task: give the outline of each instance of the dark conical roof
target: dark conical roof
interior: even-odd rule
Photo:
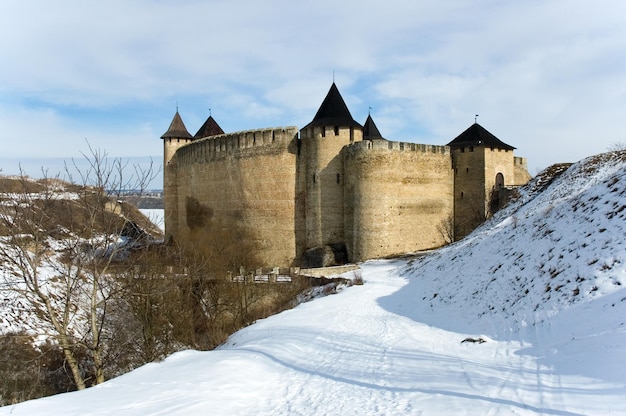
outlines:
[[[386,140],[382,136],[374,122],[371,116],[369,113],[363,128],[363,140]]]
[[[346,126],[363,127],[353,119],[334,81],[328,93],[317,112],[313,120],[303,128],[318,126]]]
[[[224,132],[211,115],[210,115],[194,136],[194,139],[198,139],[206,137],[224,134]]]
[[[491,147],[509,150],[513,150],[516,148],[503,142],[476,122],[467,129],[448,144],[447,145],[451,147],[461,147],[482,145],[486,147]]]
[[[172,121],[166,133],[161,136],[162,139],[169,138],[182,138],[191,139],[192,137],[185,126],[177,110]]]

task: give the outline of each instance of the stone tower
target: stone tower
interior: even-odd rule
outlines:
[[[455,236],[457,240],[467,235],[494,212],[499,208],[501,190],[526,183],[527,179],[521,183],[517,183],[514,168],[514,147],[503,142],[477,123],[476,122],[448,144],[451,149],[454,174],[454,214]]]
[[[173,157],[178,149],[192,141],[193,139],[184,124],[177,110],[167,131],[161,137],[164,146],[163,177],[165,224],[165,241],[169,241],[178,232],[178,182],[176,166],[170,166]]]
[[[300,135],[303,155],[305,155],[304,168],[299,171],[304,175],[305,203],[306,232],[305,245],[309,249],[326,245],[330,246],[345,245],[344,224],[344,188],[345,176],[342,149],[346,146],[363,139],[362,126],[353,119],[334,82],[312,121],[301,129]]]
[[[188,131],[177,110],[168,129],[160,138],[163,139],[164,149],[164,161],[163,166],[165,167],[171,160],[173,156],[179,148],[193,140],[193,138]]]

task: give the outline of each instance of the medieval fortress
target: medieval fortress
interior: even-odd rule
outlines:
[[[194,136],[188,132],[178,112],[162,137],[164,145],[164,192],[166,239],[188,247],[196,244],[218,224],[235,223],[242,227],[261,249],[262,259],[266,266],[294,266],[317,267],[389,256],[437,247],[466,235],[501,205],[508,189],[524,184],[530,179],[525,158],[514,157],[514,149],[475,123],[445,146],[390,141],[382,137],[370,115],[363,126],[353,119],[334,82],[313,120],[301,129],[290,127],[260,129],[225,134],[211,115]]]

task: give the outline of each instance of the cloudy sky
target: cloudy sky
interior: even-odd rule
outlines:
[[[210,112],[225,131],[294,125],[301,127],[310,122],[334,79],[355,119],[363,124],[369,109],[382,134],[390,140],[446,144],[473,123],[477,113],[479,123],[507,143],[517,147],[516,155],[528,157],[531,175],[554,162],[575,161],[626,140],[626,3],[621,0],[526,0],[522,1],[478,0],[417,1],[319,0],[307,2],[288,0],[0,0],[0,132],[2,139],[1,162],[4,173],[11,173],[11,162],[35,159],[77,157],[88,149],[87,144],[119,157],[153,156],[160,161],[162,144],[159,138],[167,129],[177,107],[190,133],[195,134]]]

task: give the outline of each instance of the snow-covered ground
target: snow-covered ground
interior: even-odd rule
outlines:
[[[622,153],[576,164],[542,192],[523,190],[521,198],[461,242],[418,259],[368,261],[362,266],[365,285],[350,287],[336,295],[315,300],[256,323],[236,333],[220,349],[208,352],[184,351],[93,388],[0,408],[0,414],[30,415],[340,415],[626,415],[626,164]],[[461,342],[467,338],[484,339],[484,343]]]

